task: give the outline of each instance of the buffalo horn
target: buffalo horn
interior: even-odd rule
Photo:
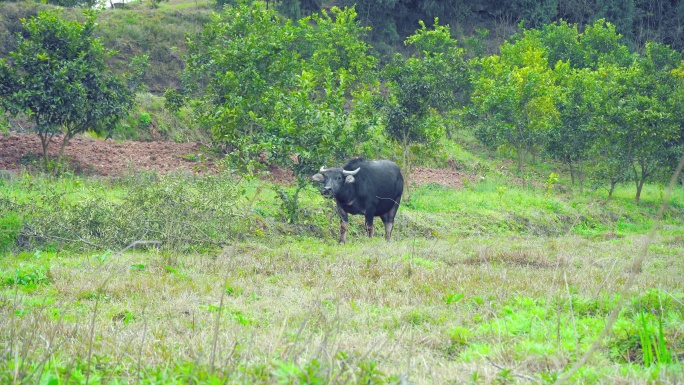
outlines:
[[[343,170],[343,174],[346,176],[352,175],[352,176],[357,174],[360,170],[360,167],[352,171]]]
[[[319,171],[319,173],[323,173],[327,171],[325,167],[326,166],[322,166]]]

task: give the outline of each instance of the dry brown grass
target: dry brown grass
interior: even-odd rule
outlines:
[[[302,364],[316,359],[332,368],[356,365],[372,357],[383,372],[403,376],[416,383],[466,382],[475,373],[486,382],[494,381],[504,368],[512,370],[515,379],[537,378],[540,372],[560,372],[572,359],[573,354],[563,349],[548,357],[519,351],[515,344],[521,338],[504,334],[483,334],[461,347],[451,345],[450,332],[455,326],[475,330],[482,324],[502,318],[502,308],[520,296],[550,302],[567,297],[565,277],[573,295],[591,300],[616,291],[625,279],[633,245],[642,241],[638,237],[608,242],[592,243],[580,238],[539,238],[509,237],[505,239],[472,238],[445,240],[416,240],[386,244],[379,240],[354,240],[355,246],[331,246],[312,241],[271,248],[258,244],[243,244],[214,255],[181,255],[151,252],[114,255],[102,262],[91,255],[61,255],[51,260],[51,283],[28,293],[4,291],[0,299],[2,322],[3,352],[20,352],[28,361],[39,362],[55,351],[55,355],[85,360],[92,342],[92,368],[118,364],[116,375],[134,380],[145,367],[163,366],[181,359],[208,366],[213,360],[216,369],[238,380],[241,368],[270,364],[275,359]],[[653,254],[638,280],[635,293],[654,287],[680,294],[684,261],[679,254]],[[493,347],[487,356],[460,357],[458,353],[472,343],[489,344]],[[617,380],[631,381],[615,364],[599,361],[608,368],[600,369]],[[449,304],[443,299],[451,293],[463,293],[461,301]],[[220,308],[220,322],[215,329]]]

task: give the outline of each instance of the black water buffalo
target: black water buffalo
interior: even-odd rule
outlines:
[[[357,158],[348,161],[342,168],[323,168],[311,178],[317,182],[323,182],[322,195],[331,196],[335,199],[341,220],[340,225],[340,243],[345,243],[348,226],[348,214],[361,214],[365,215],[368,236],[372,237],[374,232],[373,221],[377,215],[381,218],[385,226],[385,240],[390,240],[394,219],[398,209],[403,191],[404,180],[399,167],[393,162],[385,160],[369,161],[362,158]]]

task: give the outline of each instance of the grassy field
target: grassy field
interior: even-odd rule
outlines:
[[[477,155],[472,134],[456,132],[468,148],[449,142],[438,165],[452,159],[469,175],[461,190],[431,184],[413,188],[398,213],[392,242],[366,238],[362,217],[352,217],[347,245],[337,245],[338,220],[332,206],[312,186],[301,191],[226,172],[201,177],[179,173],[166,176],[142,173],[116,179],[0,173],[0,384],[253,384],[374,384],[555,383],[599,340],[598,350],[569,380],[573,383],[684,383],[684,187],[676,187],[655,237],[648,236],[666,191],[662,185],[645,185],[640,204],[635,204],[633,185],[619,186],[609,201],[604,190],[568,188],[567,181],[549,178],[553,165],[530,165],[525,188],[506,162]],[[180,142],[202,140],[205,135],[191,125],[191,113],[186,108],[174,114],[165,110],[162,92],[179,86],[185,35],[199,32],[213,9],[211,1],[172,0],[151,11],[147,3],[130,4],[127,10],[105,10],[100,17],[103,43],[120,53],[108,63],[118,72],[125,72],[132,56],[149,55],[151,65],[146,75],[147,92],[138,94],[136,108],[114,139],[160,137]],[[46,4],[23,9],[19,3],[0,3],[1,14],[28,17]],[[19,30],[18,17],[8,17],[0,29],[0,36],[8,37]],[[599,339],[613,312],[617,316],[606,339]],[[0,54],[15,49],[9,37],[0,44]],[[376,234],[384,233],[378,220]]]
[[[496,176],[458,190],[432,185],[416,188],[399,213],[393,242],[364,238],[362,219],[354,216],[347,245],[336,245],[337,222],[330,204],[312,188],[300,193],[297,223],[289,223],[281,208],[292,192],[255,179],[248,180],[229,175],[200,178],[181,175],[163,177],[141,174],[117,180],[28,176],[0,182],[0,247],[7,249],[0,257],[0,364],[0,383],[419,383],[553,383],[588,349],[603,329],[650,229],[664,190],[649,185],[639,206],[634,203],[630,186],[620,188],[608,203],[599,191],[565,195],[542,187],[525,189]],[[570,380],[574,383],[676,383],[684,381],[684,290],[681,282],[684,271],[684,190],[677,188],[661,228],[651,244],[635,284],[628,291],[612,332],[589,361]],[[162,244],[139,244],[122,253],[127,244],[141,240],[159,240]]]

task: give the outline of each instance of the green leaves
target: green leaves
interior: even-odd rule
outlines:
[[[518,171],[522,171],[523,163],[523,154],[537,152],[547,131],[557,123],[559,118],[556,102],[560,94],[560,90],[549,67],[541,41],[533,34],[528,34],[523,38],[513,43],[506,42],[501,48],[501,56],[492,56],[481,60],[482,70],[475,82],[475,89],[473,99],[479,119],[478,135],[485,144],[496,147],[503,145],[508,145],[515,149],[518,157]]]
[[[196,84],[207,84],[204,88],[194,88],[194,96],[199,99],[192,104],[202,124],[212,132],[216,140],[230,146],[240,162],[244,163],[261,156],[293,169],[299,176],[351,153],[356,146],[367,138],[367,131],[357,130],[356,95],[364,95],[374,89],[376,82],[374,74],[375,59],[368,54],[369,46],[360,38],[366,30],[357,24],[355,10],[331,8],[331,16],[326,12],[302,19],[297,23],[282,20],[271,10],[258,3],[251,5],[243,2],[215,16],[199,36],[189,38],[188,66],[184,76],[187,89]]]
[[[405,44],[415,48],[415,53],[407,59],[399,54],[395,55],[383,71],[383,75],[389,95],[383,102],[385,117],[385,133],[394,141],[402,145],[405,167],[408,159],[410,146],[420,146],[430,149],[434,148],[444,136],[444,130],[441,118],[447,111],[460,107],[466,103],[470,88],[469,76],[470,72],[463,58],[464,52],[457,47],[455,40],[451,38],[451,34],[448,26],[440,26],[435,18],[434,29],[430,30],[421,21],[421,28],[413,35],[406,39]]]
[[[40,12],[37,16],[22,21],[28,36],[18,35],[19,44],[17,50],[10,53],[10,60],[0,63],[0,98],[5,108],[13,114],[26,113],[35,125],[34,129],[41,137],[46,167],[48,163],[47,150],[51,135],[57,132],[65,132],[62,149],[74,135],[90,130],[105,132],[112,129],[115,123],[125,115],[132,105],[132,94],[120,79],[109,71],[104,60],[113,53],[104,48],[99,39],[93,37],[96,26],[96,14],[91,11],[83,11],[84,21],[68,21],[62,17],[61,13],[53,10]]]
[[[580,33],[577,26],[562,22],[534,30],[525,30],[501,47],[501,55],[486,57],[479,61],[481,71],[475,82],[473,101],[477,118],[477,135],[487,146],[514,148],[518,158],[518,169],[522,170],[524,154],[536,154],[542,150],[568,165],[573,182],[577,176],[582,187],[584,167],[588,159],[595,159],[590,170],[597,181],[610,184],[609,196],[617,183],[633,179],[637,186],[637,201],[645,180],[671,168],[682,148],[681,135],[681,80],[676,74],[682,55],[666,46],[648,43],[642,55],[630,53],[612,24],[599,19]]]

